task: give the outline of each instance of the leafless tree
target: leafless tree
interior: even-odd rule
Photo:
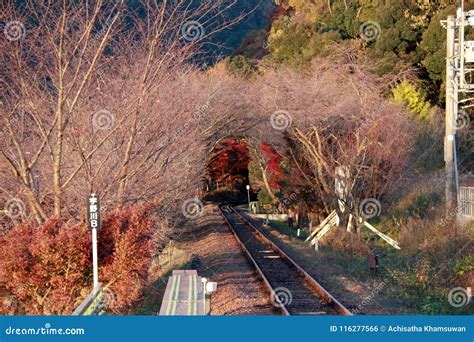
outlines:
[[[413,145],[411,121],[402,108],[390,103],[383,94],[393,77],[389,79],[380,79],[368,70],[367,64],[349,49],[341,51],[330,58],[322,58],[315,60],[311,68],[305,72],[290,70],[269,68],[255,84],[251,92],[257,105],[267,116],[267,125],[259,128],[266,140],[277,146],[283,146],[282,152],[289,150],[289,158],[314,195],[315,205],[330,211],[338,208],[338,198],[335,192],[336,168],[347,170],[347,185],[346,212],[358,217],[358,208],[360,201],[369,198],[383,199],[392,193],[407,174],[408,162]]]
[[[202,47],[209,37],[241,19],[226,21],[224,14],[235,2],[226,0],[202,1],[196,5],[184,0],[142,2],[136,12],[122,1],[112,3],[99,0],[83,2],[28,1],[24,4],[6,3],[0,13],[0,19],[5,25],[6,39],[0,41],[2,68],[0,83],[2,88],[2,126],[1,147],[2,196],[5,200],[12,196],[26,198],[32,216],[40,223],[52,216],[67,215],[77,218],[81,213],[80,204],[89,191],[97,192],[110,204],[122,205],[142,200],[161,200],[172,197],[190,196],[199,183],[198,173],[204,160],[205,138],[211,132],[200,131],[198,108],[214,96],[212,86],[203,87],[193,62],[202,52]]]

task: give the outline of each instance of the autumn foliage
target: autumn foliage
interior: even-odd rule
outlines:
[[[208,173],[213,182],[230,184],[234,182],[235,178],[247,172],[247,168],[249,161],[249,155],[247,146],[243,143],[231,139],[223,142],[221,148],[217,150],[216,155],[212,157],[208,167]]]
[[[84,225],[67,225],[58,220],[52,219],[39,227],[30,222],[17,225],[1,238],[0,243],[2,250],[0,261],[0,277],[2,285],[17,299],[11,303],[16,306],[20,313],[27,314],[53,314],[70,313],[74,307],[74,300],[80,296],[81,289],[87,287],[87,283],[90,276],[90,238]],[[0,313],[4,314],[12,309],[2,305]]]
[[[108,217],[104,224],[104,229],[101,235],[100,252],[99,258],[103,260],[103,266],[101,270],[105,286],[111,289],[112,298],[109,298],[108,309],[115,313],[120,313],[134,301],[140,298],[145,285],[156,241],[154,237],[154,223],[150,216],[154,207],[150,204],[137,207],[129,207],[116,211]]]
[[[261,143],[261,149],[262,153],[267,161],[267,171],[269,174],[269,184],[272,188],[277,190],[281,189],[281,182],[285,179],[285,175],[281,167],[281,163],[283,160],[282,156],[278,154],[276,150],[270,145],[265,143]]]
[[[0,314],[12,313],[21,314],[70,314],[91,289],[92,280],[91,235],[84,223],[72,224],[56,219],[51,219],[39,227],[30,222],[17,225],[0,238],[2,249],[0,257],[0,284],[14,299],[0,303]],[[146,279],[154,248],[154,225],[150,217],[152,206],[148,204],[118,210],[106,216],[103,223],[103,229],[99,231],[99,279],[107,289],[107,310],[114,313],[124,312],[131,303],[140,298]]]

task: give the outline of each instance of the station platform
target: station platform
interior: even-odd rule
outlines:
[[[187,315],[207,315],[209,310],[208,305],[206,305],[206,299],[204,285],[202,278],[198,275],[196,270],[174,270],[168,281],[165,293],[160,310],[159,315],[176,315],[180,316]]]

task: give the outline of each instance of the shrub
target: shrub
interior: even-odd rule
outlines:
[[[462,276],[466,273],[470,272],[474,270],[474,256],[468,256],[461,259],[459,260],[455,263],[453,271],[458,276]]]
[[[36,226],[31,222],[15,226],[0,238],[2,249],[0,260],[0,287],[4,287],[8,292],[14,296],[19,305],[16,314],[70,314],[91,289],[92,277],[90,233],[83,222],[73,224],[57,219],[50,219],[44,225]],[[147,204],[115,211],[104,219],[103,228],[98,233],[99,267],[99,278],[108,289],[108,309],[114,313],[124,312],[140,296],[145,283],[154,248],[153,221],[149,218],[153,205]],[[0,315],[9,312],[11,308],[1,306]]]
[[[0,260],[0,280],[2,284],[16,299],[19,303],[20,314],[67,314],[72,312],[76,303],[75,299],[79,297],[82,289],[86,287],[90,277],[91,260],[89,256],[91,252],[89,235],[83,224],[71,225],[66,225],[59,220],[53,219],[38,227],[31,223],[26,223],[15,226],[4,236],[0,238],[2,253]],[[0,311],[3,315],[10,309],[2,306]]]
[[[232,57],[228,57],[224,59],[224,63],[226,67],[226,69],[234,75],[243,77],[249,79],[253,77],[257,73],[257,69],[250,61],[247,57],[240,55]]]
[[[102,241],[99,247],[103,251],[100,257],[105,262],[100,272],[102,272],[105,286],[111,289],[113,296],[108,304],[108,309],[115,313],[120,313],[141,297],[142,291],[146,283],[155,245],[153,223],[150,216],[152,204],[135,207],[129,207],[116,211],[108,217],[104,224],[104,230],[102,236]]]
[[[261,188],[257,195],[257,196],[259,203],[261,203],[263,205],[272,203],[272,199],[268,192],[265,188]]]
[[[424,120],[429,119],[431,111],[431,106],[427,100],[426,102],[425,96],[417,89],[415,85],[405,80],[398,85],[392,89],[393,98],[396,102],[401,103],[406,106],[409,110],[416,118],[420,120]]]

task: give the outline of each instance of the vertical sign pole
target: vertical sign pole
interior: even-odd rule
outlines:
[[[98,286],[99,282],[98,277],[98,259],[97,236],[97,230],[101,227],[100,206],[100,202],[98,197],[94,193],[89,196],[87,211],[87,215],[88,225],[91,230],[92,238],[92,246],[93,268],[93,286],[95,290]]]
[[[444,153],[446,177],[445,184],[446,208],[446,217],[449,218],[453,209],[454,191],[454,158],[455,130],[453,126],[455,118],[455,107],[458,103],[455,103],[455,94],[457,90],[455,87],[456,81],[454,63],[455,53],[454,49],[455,45],[455,27],[456,25],[454,16],[448,16],[447,23],[447,45],[446,74],[446,104],[445,127]]]
[[[249,191],[250,189],[250,185],[246,185],[247,192],[248,196],[248,206],[249,212],[251,208],[250,207],[250,195]]]
[[[93,283],[94,289],[96,289],[98,285],[99,281],[98,280],[98,262],[97,241],[97,229],[93,227],[92,232],[92,243],[93,263]]]

